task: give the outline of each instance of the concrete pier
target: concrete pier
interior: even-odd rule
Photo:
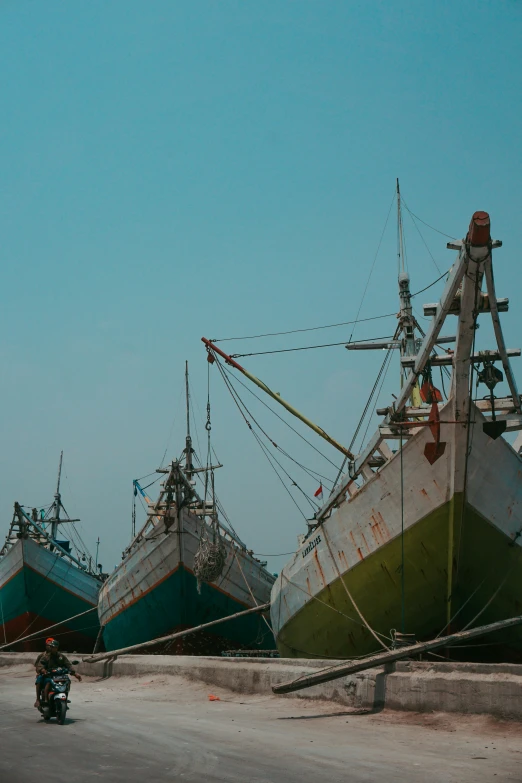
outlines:
[[[186,780],[195,783],[417,783],[475,783],[520,781],[521,724],[484,716],[353,708],[317,698],[278,697],[261,692],[239,693],[218,683],[211,684],[186,676],[191,668],[187,663],[184,676],[171,674],[162,659],[155,662],[119,661],[114,664],[112,676],[86,675],[82,683],[72,682],[70,711],[64,726],[44,722],[32,705],[34,698],[34,674],[30,663],[13,658],[7,666],[4,655],[0,672],[0,780],[4,783],[88,783],[99,779],[107,783],[155,783]],[[259,672],[259,665],[214,658],[214,674],[228,672],[235,687],[253,688],[258,677],[243,672]],[[210,676],[212,669],[202,659],[191,660]],[[181,669],[186,661],[170,658]],[[123,666],[134,667],[133,672],[122,674]],[[262,677],[255,687],[262,688]]]
[[[306,700],[327,700],[355,709],[375,710],[390,709],[399,711],[460,713],[484,715],[507,720],[522,721],[522,665],[502,664],[439,663],[399,662],[388,669],[375,669],[296,692],[295,697]],[[272,695],[272,685],[299,677],[306,673],[334,665],[338,661],[297,659],[255,659],[187,656],[131,655],[119,657],[115,662],[81,663],[78,669],[83,674],[99,677],[146,677],[160,675],[180,676],[192,681],[229,689],[242,694]],[[31,663],[35,655],[0,653],[0,667],[12,663]]]

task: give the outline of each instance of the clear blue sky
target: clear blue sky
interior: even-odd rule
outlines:
[[[498,294],[512,298],[512,310],[504,319],[509,346],[520,346],[520,286],[522,1],[409,2],[236,2],[101,0],[70,2],[0,2],[0,183],[0,331],[1,380],[0,529],[6,531],[14,501],[37,505],[52,499],[59,449],[65,449],[64,499],[71,513],[84,519],[82,533],[91,546],[99,534],[104,567],[112,569],[130,535],[131,480],[155,469],[166,448],[172,457],[182,448],[183,420],[180,396],[185,358],[189,360],[200,409],[206,404],[206,361],[199,339],[292,329],[349,320],[357,311],[398,177],[408,206],[427,222],[454,236],[463,236],[473,210],[490,210],[495,236],[505,241],[495,258]],[[304,523],[277,481],[213,371],[212,397],[215,446],[226,467],[217,474],[219,493],[238,531],[257,552],[291,552]],[[383,355],[359,356],[338,348],[244,359],[246,365],[344,443],[348,443]],[[396,310],[395,220],[392,215],[361,312],[362,318]],[[228,345],[236,353],[348,339],[349,327]],[[408,215],[406,229],[413,291],[439,276]],[[274,439],[307,464],[333,472],[267,414],[256,402],[253,409]],[[452,263],[444,237],[420,226],[441,271]],[[358,326],[356,337],[387,335],[393,331],[393,319]],[[394,367],[381,403],[398,382]],[[311,494],[317,485],[305,476],[302,486]],[[426,292],[426,302],[436,299],[438,287]]]

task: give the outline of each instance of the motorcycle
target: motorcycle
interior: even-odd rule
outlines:
[[[70,672],[68,668],[57,668],[50,670],[47,676],[50,684],[48,690],[47,701],[44,701],[44,689],[40,695],[40,705],[39,709],[45,721],[50,721],[53,717],[57,719],[58,724],[63,725],[66,717],[69,701],[68,697],[71,685],[71,681],[69,676]],[[74,661],[72,665],[77,665],[78,661]]]

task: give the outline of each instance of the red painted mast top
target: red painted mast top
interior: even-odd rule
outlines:
[[[466,240],[469,243],[474,246],[484,246],[489,244],[491,240],[491,231],[490,218],[488,213],[483,211],[476,211],[473,215],[470,223]]]

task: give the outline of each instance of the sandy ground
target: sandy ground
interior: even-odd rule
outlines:
[[[73,681],[71,709],[65,726],[44,722],[34,708],[33,674],[27,665],[0,668],[0,782],[5,783],[56,783],[102,779],[108,783],[123,781],[127,783],[183,780],[205,783],[220,781],[248,783],[305,783],[321,781],[352,783],[386,783],[418,781],[425,783],[500,781],[522,781],[522,726],[479,717],[380,712],[376,714],[357,713],[329,703],[268,696],[244,696],[174,677],[86,679],[80,684]],[[221,700],[209,701],[211,692]]]

